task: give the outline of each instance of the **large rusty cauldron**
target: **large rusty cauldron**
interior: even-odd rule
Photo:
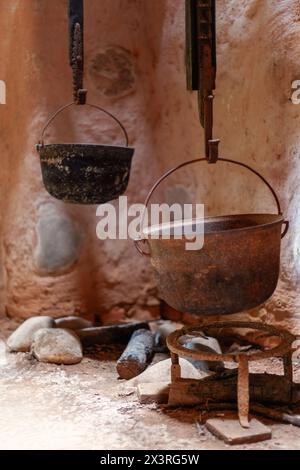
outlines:
[[[174,235],[174,222],[170,224],[170,239],[163,238],[163,232],[167,224],[145,228],[141,239],[136,241],[136,246],[141,253],[150,256],[155,271],[160,297],[176,310],[197,315],[222,315],[231,314],[256,307],[266,301],[273,293],[277,285],[279,275],[281,238],[287,233],[289,224],[284,220],[277,195],[266,179],[249,166],[233,160],[219,158],[219,161],[230,163],[246,168],[260,178],[270,190],[276,202],[278,214],[247,214],[211,217],[204,218],[204,246],[201,250],[190,251],[186,250],[187,238],[183,235],[181,239],[176,239]],[[192,163],[208,161],[205,157],[184,163],[169,171],[158,180],[151,190],[145,202],[146,208],[153,193],[160,183],[176,170]],[[195,227],[203,221],[192,219]],[[192,221],[182,221],[183,226]],[[143,248],[148,245],[147,251]]]

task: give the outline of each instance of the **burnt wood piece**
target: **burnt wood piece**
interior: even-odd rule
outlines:
[[[181,379],[171,384],[168,406],[195,406],[205,403],[209,404],[211,401],[224,403],[237,401],[237,376],[236,372],[227,372],[221,376],[213,376],[201,380]],[[291,400],[291,383],[282,376],[267,374],[249,374],[250,384],[250,401],[254,402],[270,404],[274,403],[283,404],[290,404],[300,401],[299,386],[293,383],[293,394]]]
[[[279,409],[271,409],[259,404],[255,404],[251,405],[251,411],[252,411],[265,417],[272,419],[276,421],[287,423],[287,424],[291,424],[297,427],[300,427],[300,415],[298,414],[294,414],[286,413],[286,412]]]
[[[149,325],[145,322],[134,322],[136,323],[122,324],[112,325],[108,326],[94,327],[87,328],[75,331],[80,338],[83,346],[89,346],[97,344],[99,345],[104,344],[127,344],[131,337],[133,333],[137,330],[142,329],[149,330]]]
[[[128,345],[119,359],[116,366],[120,378],[126,379],[130,379],[138,375],[143,372],[151,361],[154,353],[154,336],[148,329],[139,329],[133,333]]]

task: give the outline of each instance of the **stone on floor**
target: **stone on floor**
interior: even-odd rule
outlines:
[[[168,352],[166,341],[168,335],[177,330],[183,328],[183,324],[181,323],[171,321],[167,320],[161,320],[150,324],[150,330],[154,333],[155,337],[155,346],[156,352]]]
[[[50,328],[43,328],[36,332],[32,346],[32,353],[39,361],[58,364],[65,364],[67,365],[79,363],[82,359],[83,355],[81,343],[77,335],[70,330],[57,328],[52,329]]]
[[[210,432],[230,445],[245,444],[254,443],[267,440],[272,438],[272,434],[271,429],[255,419],[250,420],[250,428],[242,428],[238,419],[224,418],[212,418],[206,421],[206,427]]]
[[[143,404],[155,403],[160,404],[165,404],[168,402],[169,390],[169,384],[165,382],[157,383],[140,383],[137,387],[137,395],[140,403]]]
[[[201,337],[201,336],[188,340],[188,334],[185,341],[183,336],[181,343],[188,349],[192,351],[207,353],[218,354],[222,354],[221,348],[219,343],[217,339],[212,337]],[[186,357],[186,359],[190,362],[197,368],[204,371],[212,370],[213,371],[220,371],[224,369],[224,363],[221,361],[213,361],[197,360]]]
[[[136,386],[141,383],[159,383],[163,382],[170,383],[171,381],[171,359],[166,359],[148,367],[145,371],[136,377],[130,380],[125,383],[129,386]],[[211,374],[199,370],[195,367],[188,361],[186,359],[180,358],[179,360],[181,368],[181,376],[185,378],[196,379],[203,378]]]
[[[33,338],[35,334],[39,329],[44,328],[52,328],[54,325],[54,321],[52,317],[46,316],[39,316],[35,317],[32,317],[26,320],[11,334],[7,340],[7,347],[10,352],[29,352],[32,344]]]

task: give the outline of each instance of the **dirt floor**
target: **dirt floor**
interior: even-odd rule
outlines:
[[[126,449],[175,449],[179,450],[196,449],[232,449],[213,436],[199,423],[199,411],[192,409],[181,409],[169,410],[164,407],[155,405],[140,405],[134,393],[124,393],[124,388],[116,373],[115,362],[121,352],[118,348],[106,347],[98,347],[85,351],[85,357],[79,365],[69,366],[60,366],[40,363],[27,354],[19,353],[15,354],[7,353],[4,340],[14,325],[5,320],[0,322],[1,339],[0,344],[0,449],[96,449],[101,450]],[[234,449],[300,449],[300,429],[293,426],[263,421],[272,427],[273,436],[272,440],[252,445],[235,446]],[[280,373],[282,369],[278,359],[254,365],[254,371],[266,370]],[[296,381],[300,383],[300,364],[296,362],[294,368]],[[157,354],[155,361],[161,359]]]

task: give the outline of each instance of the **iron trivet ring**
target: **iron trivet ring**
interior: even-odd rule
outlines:
[[[288,395],[292,402],[293,384],[292,353],[293,353],[292,344],[296,339],[291,333],[268,325],[257,322],[229,321],[231,322],[217,322],[196,326],[185,327],[170,334],[167,339],[167,345],[171,352],[172,369],[171,370],[171,385],[175,386],[186,380],[181,378],[181,372],[179,362],[179,356],[186,357],[196,360],[213,361],[221,361],[234,362],[238,364],[237,390],[237,397],[238,413],[241,427],[249,428],[250,387],[249,372],[249,362],[254,361],[258,361],[273,357],[283,357],[284,377],[288,386]],[[279,337],[281,340],[280,344],[273,348],[255,352],[247,351],[222,354],[190,350],[180,343],[180,338],[187,335],[197,337],[205,335],[214,336],[208,332],[214,329],[224,329],[227,328],[243,328],[263,331],[269,335]],[[192,381],[187,379],[186,383],[192,387]],[[195,381],[201,385],[206,379]]]

